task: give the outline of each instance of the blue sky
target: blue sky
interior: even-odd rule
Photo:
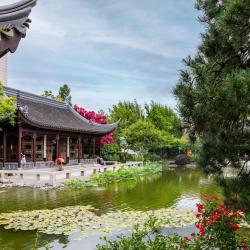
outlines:
[[[197,20],[198,13],[194,8],[194,0],[59,0],[38,0],[38,4],[33,10],[31,15],[32,21],[31,27],[15,54],[9,56],[9,86],[40,94],[46,89],[56,92],[61,84],[67,83],[71,87],[73,102],[92,110],[102,109],[106,110],[120,100],[130,100],[137,99],[140,104],[153,100],[174,107],[176,103],[172,94],[172,90],[178,79],[178,71],[182,66],[182,58],[194,54],[199,43],[202,27]],[[1,0],[2,4],[16,1],[10,0]]]

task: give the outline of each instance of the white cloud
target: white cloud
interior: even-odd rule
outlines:
[[[1,5],[6,5],[13,4],[17,2],[16,0],[1,0]]]
[[[175,102],[171,94],[172,88],[177,78],[178,70],[181,65],[181,59],[194,51],[198,43],[198,30],[193,12],[187,6],[192,5],[194,1],[157,0],[153,1],[141,0],[107,0],[103,1],[87,0],[40,0],[31,13],[32,24],[26,38],[22,40],[18,50],[10,59],[10,83],[13,87],[22,88],[29,91],[40,93],[46,88],[56,91],[61,84],[67,83],[71,86],[73,99],[78,103],[93,109],[104,107],[109,107],[120,99],[138,99],[141,103],[152,99],[166,103],[172,106]]]

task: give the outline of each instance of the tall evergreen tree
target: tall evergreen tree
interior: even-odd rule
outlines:
[[[224,167],[231,163],[235,166],[240,166],[239,156],[247,152],[250,148],[250,135],[247,127],[250,117],[250,44],[249,36],[250,32],[250,0],[198,0],[195,7],[203,13],[199,20],[205,25],[206,31],[202,36],[202,41],[197,53],[193,58],[189,57],[184,60],[185,65],[185,69],[181,71],[180,80],[174,91],[178,101],[179,112],[184,119],[189,122],[192,129],[200,136],[202,141],[201,160],[201,164],[209,171],[219,171]]]
[[[59,92],[57,97],[58,97],[64,101],[68,101],[71,105],[71,98],[72,100],[71,94],[71,90],[67,84],[64,84],[64,85],[60,87]]]

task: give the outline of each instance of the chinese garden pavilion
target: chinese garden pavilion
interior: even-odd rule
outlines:
[[[117,124],[103,125],[94,124],[81,116],[66,102],[61,102],[10,88],[4,87],[5,96],[14,96],[17,100],[16,109],[16,121],[15,126],[11,126],[8,122],[1,121],[0,128],[3,128],[0,132],[0,168],[15,169],[21,165],[21,153],[25,153],[28,166],[51,166],[56,158],[60,156],[69,164],[78,164],[86,158],[91,158],[100,153],[100,146],[99,142],[100,138],[116,129]],[[19,45],[20,40],[26,36],[26,31],[31,21],[29,18],[32,8],[36,5],[37,0],[23,0],[13,4],[0,7],[0,58],[9,52],[14,53]]]
[[[20,166],[22,151],[26,156],[27,162],[32,166],[48,166],[48,163],[53,163],[56,158],[60,156],[69,164],[77,164],[81,162],[85,159],[90,159],[100,154],[100,146],[99,142],[101,137],[115,130],[118,123],[105,125],[95,124],[79,115],[67,102],[62,102],[7,87],[4,87],[5,95],[15,97],[17,102],[16,107],[16,122],[14,126],[7,123],[1,123],[2,130],[0,133],[0,162],[2,162],[2,167],[14,169]]]

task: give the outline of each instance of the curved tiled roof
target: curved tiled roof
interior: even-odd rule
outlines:
[[[102,135],[107,134],[111,132],[117,128],[118,123],[112,124],[102,125],[98,124],[94,124],[81,116],[67,103],[58,101],[48,98],[21,91],[7,87],[4,87],[5,94],[8,96],[13,96],[17,98],[17,109],[20,111],[22,119],[27,123],[33,126],[45,129],[66,131],[69,132],[85,133]]]
[[[21,39],[21,38],[25,37],[26,33],[26,29],[29,28],[29,23],[32,21],[29,19],[29,15],[32,9],[36,4],[37,0],[23,0],[13,4],[4,6],[0,6],[0,57],[11,51],[13,54],[16,50]]]

